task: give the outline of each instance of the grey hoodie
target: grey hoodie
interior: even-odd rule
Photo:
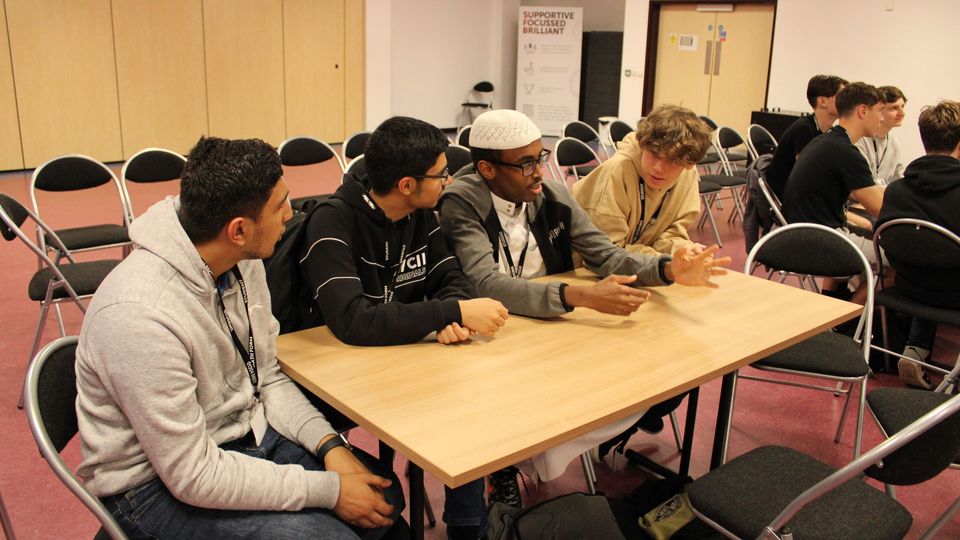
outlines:
[[[78,420],[84,458],[78,473],[92,492],[100,497],[124,492],[157,476],[177,499],[190,505],[208,508],[264,510],[298,510],[305,507],[333,508],[339,496],[339,476],[332,472],[307,471],[298,465],[280,465],[217,448],[219,444],[240,438],[248,432],[254,404],[252,384],[224,323],[213,282],[197,251],[182,228],[176,215],[179,199],[169,198],[154,205],[131,225],[130,238],[139,246],[101,284],[85,315],[77,352]],[[250,260],[238,263],[249,294],[250,327],[236,280],[231,276],[222,298],[241,342],[246,343],[249,326],[255,334],[260,385],[268,422],[279,434],[312,450],[324,436],[334,432],[323,416],[312,407],[288,377],[279,370],[274,343],[280,326],[272,316],[262,261]]]

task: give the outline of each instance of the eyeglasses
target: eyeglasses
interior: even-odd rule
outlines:
[[[510,163],[493,160],[485,160],[491,163],[520,169],[523,176],[528,177],[533,175],[538,165],[545,165],[552,152],[549,150],[543,149],[536,159],[532,159],[526,160],[520,163]]]
[[[441,181],[441,183],[448,183],[452,180],[450,176],[450,172],[448,168],[444,168],[440,174],[432,175],[428,174],[418,175],[411,175],[411,177],[418,179],[437,179]]]

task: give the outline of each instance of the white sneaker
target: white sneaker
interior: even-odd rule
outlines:
[[[933,387],[922,365],[911,360],[924,361],[929,357],[930,351],[919,347],[911,346],[906,346],[902,355],[908,358],[901,358],[898,362],[898,370],[901,379],[906,385],[929,390]]]

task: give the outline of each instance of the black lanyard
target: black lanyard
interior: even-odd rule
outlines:
[[[889,144],[885,144],[884,151],[882,155],[879,153],[879,149],[877,139],[873,137],[873,144],[876,157],[877,155],[875,170],[874,172],[876,176],[879,176],[879,172],[881,164],[889,147]]]
[[[647,226],[654,224],[658,218],[661,210],[666,199],[670,192],[670,189],[665,192],[660,204],[654,213],[649,222],[645,221],[646,200],[645,185],[641,178],[639,185],[641,208],[640,222],[634,232],[631,244],[636,244]]]
[[[216,282],[216,278],[209,266],[205,264],[207,270],[214,279],[220,309],[232,338],[233,342],[243,361],[254,390],[254,398],[260,400],[258,369],[256,363],[256,352],[254,336],[249,310],[247,293],[242,275],[238,267],[234,266],[231,270],[239,285],[248,321],[249,334],[247,349],[244,348],[227,313],[219,286]]]
[[[511,277],[516,278],[520,278],[522,275],[525,258],[529,245],[530,233],[528,229],[526,236],[526,240],[519,258],[518,264],[515,267],[510,250],[509,241],[501,226],[500,228],[499,235],[500,242],[503,249],[505,259],[509,267]]]

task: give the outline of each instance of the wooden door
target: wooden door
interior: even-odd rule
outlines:
[[[710,98],[710,85],[712,69],[713,47],[715,39],[716,14],[711,12],[698,12],[695,5],[665,5],[661,7],[653,106],[664,104],[682,105],[699,114],[707,114]]]
[[[344,85],[345,61],[344,38],[344,0],[284,0],[283,9],[284,39],[284,58],[287,136],[310,135],[329,142],[343,141],[345,128]]]
[[[101,161],[117,161],[122,159],[117,83],[110,0],[6,0],[7,19],[25,166],[31,168],[59,155],[70,153],[87,154]]]
[[[207,103],[204,64],[203,21],[201,4],[193,0],[165,0],[157,2],[112,1],[121,124],[125,159],[146,147],[161,147],[185,154],[207,130]]]
[[[12,66],[10,59],[9,44],[4,4],[0,1],[0,170],[22,169],[23,163],[19,122],[14,85]]]
[[[764,106],[771,48],[774,9],[772,5],[754,4],[738,5],[734,6],[734,12],[718,12],[716,26],[718,34],[714,53],[715,64],[711,86],[709,107],[706,114],[719,124],[734,128],[746,138],[752,110],[758,110]]]

